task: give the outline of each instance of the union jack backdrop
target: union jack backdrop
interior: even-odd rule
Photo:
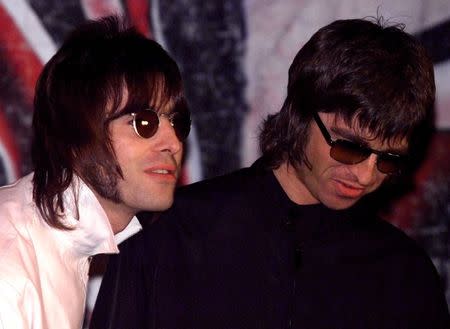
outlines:
[[[182,179],[183,184],[218,175],[249,164],[258,157],[257,138],[259,125],[265,116],[278,110],[284,98],[287,79],[287,70],[296,52],[318,28],[340,18],[358,18],[381,15],[390,23],[405,23],[406,30],[421,40],[429,51],[434,61],[437,87],[436,116],[437,130],[423,162],[415,176],[415,184],[400,195],[392,195],[394,201],[380,214],[415,238],[428,250],[446,285],[450,285],[450,227],[450,24],[450,0],[392,0],[386,3],[381,0],[342,0],[338,1],[316,0],[56,0],[0,0],[0,185],[10,183],[30,171],[30,128],[33,109],[32,105],[35,82],[43,66],[55,52],[69,31],[82,22],[114,13],[125,16],[144,34],[158,41],[176,60],[180,66],[193,119],[193,129],[187,143],[188,154]]]

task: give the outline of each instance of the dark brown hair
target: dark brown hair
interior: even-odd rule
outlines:
[[[58,51],[45,66],[36,86],[34,104],[32,158],[34,167],[33,198],[44,220],[53,227],[65,228],[60,220],[64,210],[63,193],[69,186],[75,173],[102,196],[102,190],[96,188],[100,185],[99,175],[106,177],[113,182],[123,175],[116,160],[109,136],[108,125],[111,117],[116,117],[125,91],[129,92],[126,106],[151,106],[158,110],[167,102],[174,104],[174,110],[187,110],[179,70],[176,64],[157,42],[148,39],[117,17],[112,16],[96,21],[91,21],[75,30],[66,40]]]
[[[411,142],[420,129],[432,121],[435,87],[432,62],[420,43],[404,31],[402,26],[383,26],[381,18],[376,22],[357,19],[336,21],[320,29],[299,51],[290,66],[287,96],[280,112],[268,116],[263,124],[260,136],[260,146],[266,166],[276,168],[285,160],[296,167],[306,160],[304,150],[308,140],[310,122],[315,112],[334,112],[350,125],[355,118],[362,129],[367,129],[377,138],[387,141],[407,136]]]

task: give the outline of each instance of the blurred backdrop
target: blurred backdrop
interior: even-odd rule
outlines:
[[[180,65],[193,118],[193,130],[187,142],[188,153],[181,185],[224,173],[250,164],[258,157],[257,136],[260,123],[267,114],[279,110],[285,95],[288,68],[296,52],[318,28],[340,18],[358,18],[383,16],[387,24],[404,23],[407,31],[419,38],[429,50],[435,64],[435,74],[437,86],[436,123],[437,130],[427,151],[425,159],[414,175],[414,184],[404,189],[379,213],[386,219],[404,230],[426,248],[439,271],[447,288],[450,283],[450,190],[450,0],[171,0],[0,0],[0,184],[4,185],[31,171],[30,162],[30,127],[33,109],[32,105],[34,85],[42,67],[55,52],[68,32],[82,22],[114,13],[127,16],[143,33],[161,43]],[[450,301],[450,288],[447,295]]]

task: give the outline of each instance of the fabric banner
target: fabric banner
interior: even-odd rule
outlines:
[[[342,0],[338,1],[318,0],[212,0],[208,1],[196,0],[0,0],[0,184],[4,185],[31,171],[30,149],[30,131],[34,85],[44,63],[49,60],[70,30],[84,21],[111,14],[126,15],[140,31],[157,40],[176,59],[182,71],[187,96],[193,119],[193,130],[187,142],[187,157],[181,184],[186,184],[225,173],[250,164],[258,157],[258,133],[261,122],[269,114],[279,110],[285,95],[288,68],[295,54],[317,29],[337,19],[346,18],[383,17],[385,24],[405,23],[405,29],[423,42],[433,58],[437,88],[436,115],[437,130],[423,162],[417,171],[414,184],[410,189],[392,197],[394,201],[380,214],[420,242],[429,253],[441,274],[446,286],[450,286],[449,260],[450,224],[450,90],[450,2],[439,0],[393,0],[386,2],[379,0]],[[450,302],[450,288],[447,295]]]

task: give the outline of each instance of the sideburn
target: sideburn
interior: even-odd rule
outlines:
[[[118,189],[118,181],[120,178],[119,173],[115,172],[116,171],[106,169],[104,166],[98,165],[81,165],[79,169],[79,174],[94,191],[102,197],[119,204],[122,200],[122,198]]]

